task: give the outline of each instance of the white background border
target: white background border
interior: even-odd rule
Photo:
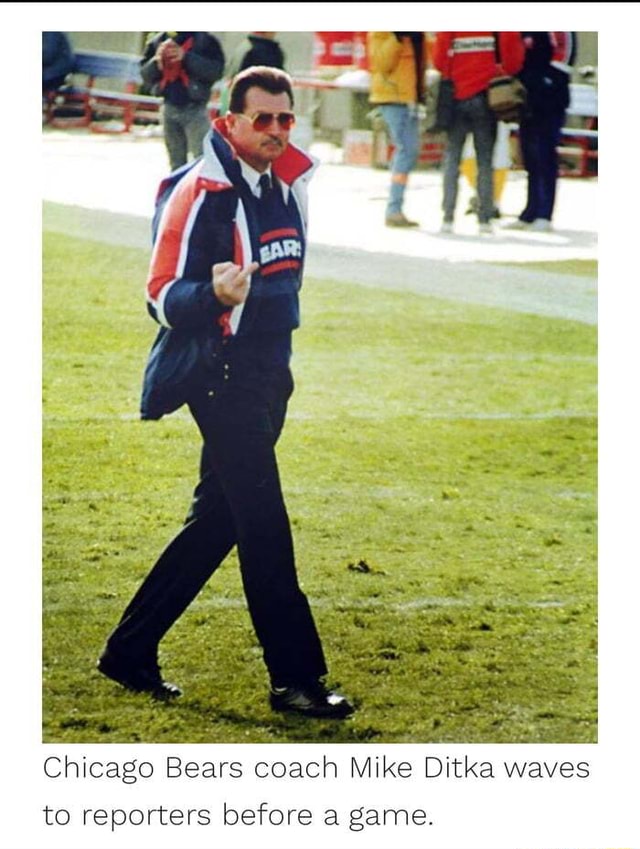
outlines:
[[[637,168],[639,72],[635,42],[638,4],[366,4],[163,3],[5,4],[1,4],[5,44],[3,116],[3,222],[5,264],[2,363],[4,405],[2,445],[5,591],[2,624],[2,769],[5,787],[0,824],[1,849],[72,849],[76,847],[221,847],[225,849],[286,847],[387,849],[391,846],[490,849],[640,846],[640,831],[636,814],[638,757],[637,587],[638,553],[638,300],[637,227],[640,190]],[[600,142],[600,517],[601,521],[600,592],[600,743],[596,746],[231,746],[42,746],[40,720],[40,322],[41,302],[38,90],[41,29],[100,30],[106,20],[112,30],[149,30],[178,25],[184,29],[241,30],[247,21],[275,31],[347,28],[445,29],[455,22],[467,29],[490,23],[497,29],[521,29],[564,24],[568,30],[599,30],[600,104],[604,129]],[[290,782],[252,788],[246,783],[156,783],[134,789],[99,782],[56,783],[42,778],[43,757],[57,752],[78,758],[148,758],[160,763],[166,754],[180,754],[193,760],[312,759],[321,752],[344,763],[357,752],[420,763],[424,753],[500,761],[510,755],[524,759],[589,760],[593,774],[591,781],[520,783],[468,781]],[[115,838],[96,829],[43,829],[39,815],[43,802],[108,807],[128,800],[128,808],[144,803],[196,807],[225,798],[243,807],[264,799],[284,806],[353,807],[375,803],[428,809],[437,824],[432,829],[304,830],[260,829],[122,829]]]

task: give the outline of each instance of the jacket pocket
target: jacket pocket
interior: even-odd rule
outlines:
[[[144,373],[141,409],[142,419],[157,419],[180,408],[195,390],[206,385],[211,375],[215,374],[216,366],[216,356],[208,338],[202,334],[161,327],[151,348]]]

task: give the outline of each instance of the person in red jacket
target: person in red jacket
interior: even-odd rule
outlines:
[[[452,124],[448,131],[447,147],[445,152],[443,180],[444,186],[442,232],[452,232],[457,198],[460,164],[463,147],[467,134],[472,132],[478,169],[477,187],[479,228],[481,233],[490,233],[493,208],[493,178],[492,157],[496,134],[496,119],[487,102],[487,91],[491,79],[500,73],[515,74],[521,69],[524,59],[524,46],[519,32],[437,32],[433,55],[434,64],[444,77],[453,80],[455,105]]]

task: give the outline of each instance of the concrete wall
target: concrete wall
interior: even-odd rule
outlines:
[[[589,65],[597,67],[598,63],[598,32],[578,32],[578,51],[576,65],[577,67]]]
[[[74,47],[78,49],[100,50],[138,54],[142,52],[148,33],[132,32],[70,32],[68,34]],[[286,32],[278,35],[278,40],[286,56],[286,69],[293,73],[310,71],[313,64],[313,32]],[[220,42],[226,55],[230,55],[235,47],[247,33],[241,32],[212,32]]]
[[[144,41],[144,34],[137,32],[68,32],[73,48],[89,50],[100,50],[136,54],[141,52]]]

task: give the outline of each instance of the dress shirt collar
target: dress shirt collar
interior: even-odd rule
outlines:
[[[260,197],[260,190],[259,181],[262,174],[267,174],[273,183],[272,173],[270,166],[265,172],[259,172],[243,160],[240,157],[239,160],[242,176],[249,186],[252,192],[256,197]]]

